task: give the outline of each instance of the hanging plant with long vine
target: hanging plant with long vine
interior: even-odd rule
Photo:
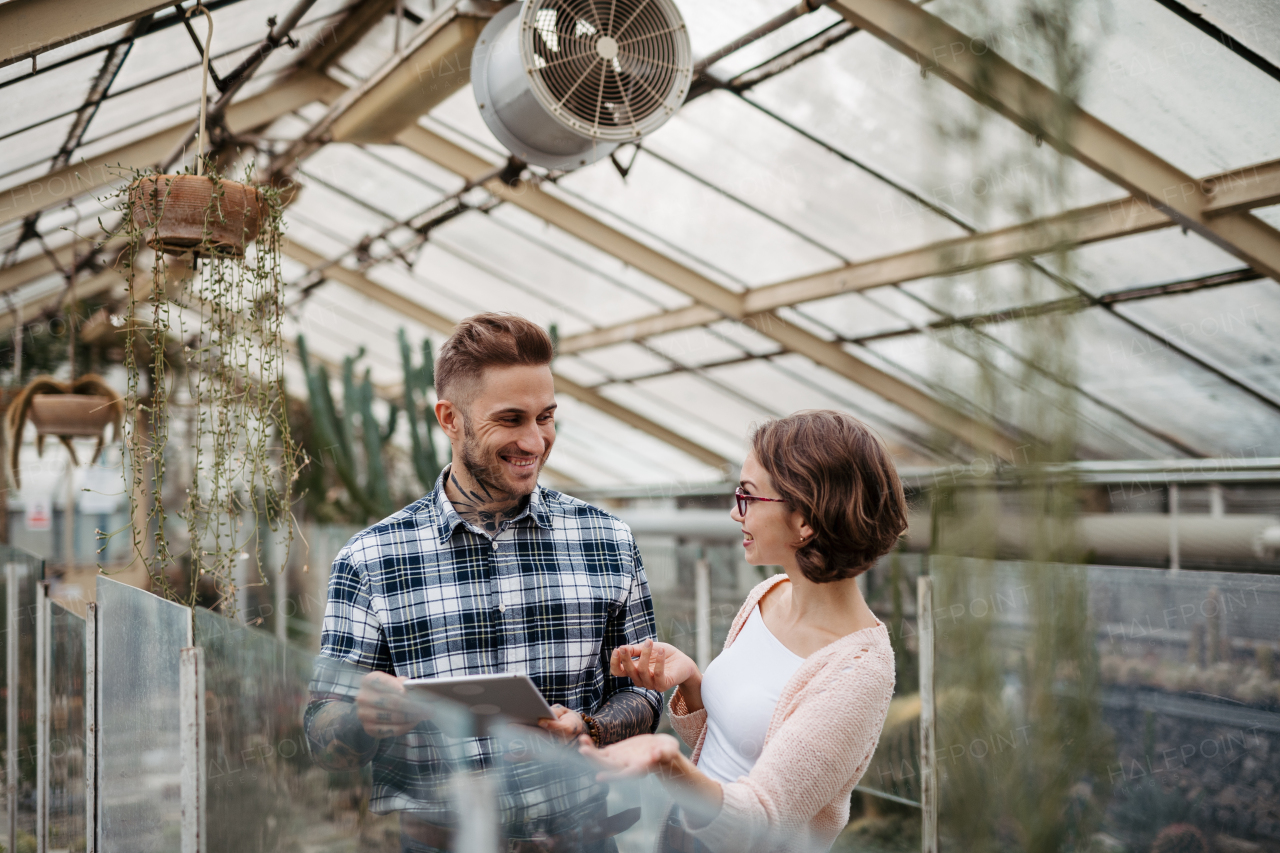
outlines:
[[[169,598],[191,604],[211,580],[225,612],[232,612],[242,574],[236,566],[254,548],[260,572],[265,568],[264,529],[285,548],[271,561],[283,567],[292,539],[291,493],[304,457],[290,434],[284,389],[283,278],[281,270],[282,200],[275,187],[254,185],[251,166],[241,182],[226,179],[198,154],[193,171],[168,175],[137,171],[114,199],[125,247],[118,264],[128,279],[125,361],[128,382],[124,417],[135,559],[143,561],[155,587]],[[197,153],[203,151],[211,19],[202,5],[208,22]],[[185,455],[190,470],[176,490],[165,464]],[[184,542],[170,542],[171,535],[185,527]]]

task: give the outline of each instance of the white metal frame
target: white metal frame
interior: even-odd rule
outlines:
[[[98,806],[97,740],[98,728],[97,687],[98,642],[97,637],[97,603],[89,602],[86,611],[85,656],[86,665],[85,682],[85,763],[86,853],[95,853],[98,849],[98,834],[97,830]]]
[[[51,633],[51,609],[47,585],[43,580],[36,584],[36,600],[35,605],[36,633],[35,638],[36,654],[36,853],[48,853],[48,810],[50,718],[49,713]]]
[[[16,745],[18,737],[18,692],[16,688],[19,683],[18,662],[18,611],[17,603],[19,562],[10,562],[5,565],[6,605],[6,742],[5,756],[6,778],[6,796],[8,816],[7,850],[16,850],[17,826],[17,790],[18,766]]]
[[[206,758],[205,694],[204,683],[203,649],[197,646],[180,649],[180,710],[182,815],[181,832],[181,853],[201,853],[207,847]]]
[[[935,759],[936,729],[936,712],[934,686],[934,627],[932,605],[932,578],[923,573],[917,580],[917,626],[919,642],[919,686],[921,703],[920,734],[921,805],[923,814],[922,835],[922,853],[938,853],[938,783]]]

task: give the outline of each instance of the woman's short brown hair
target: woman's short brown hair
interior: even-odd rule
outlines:
[[[541,366],[551,363],[554,353],[552,341],[546,330],[534,323],[517,315],[491,312],[479,314],[462,320],[442,346],[435,368],[435,383],[438,399],[448,400],[465,409],[475,397],[486,368],[518,365]]]
[[[779,496],[800,513],[814,531],[814,537],[797,551],[797,562],[805,577],[818,584],[855,577],[868,569],[876,559],[892,550],[907,526],[907,509],[903,490],[895,468],[884,445],[864,424],[849,414],[830,410],[810,410],[761,424],[751,437],[754,457],[768,473]]]

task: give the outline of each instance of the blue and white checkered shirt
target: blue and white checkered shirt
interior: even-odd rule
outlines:
[[[585,502],[539,486],[524,509],[494,538],[460,518],[443,491],[447,468],[430,494],[353,537],[339,553],[332,567],[320,654],[312,687],[313,699],[354,697],[356,676],[365,671],[378,670],[410,678],[502,673],[526,673],[547,699],[581,713],[593,713],[613,694],[624,690],[642,695],[659,715],[661,696],[608,673],[608,662],[614,648],[656,637],[652,605],[640,555],[628,526]],[[381,742],[374,760],[374,789],[370,806],[377,812],[406,809],[429,813],[435,810],[426,776],[445,759],[440,732],[422,724],[405,735]],[[474,741],[463,752],[487,765],[485,741]]]

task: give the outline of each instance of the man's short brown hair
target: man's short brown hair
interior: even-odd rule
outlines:
[[[551,338],[543,328],[524,318],[507,313],[482,313],[462,320],[442,346],[435,370],[436,393],[439,399],[448,400],[465,409],[475,397],[486,368],[522,365],[539,366],[550,364],[554,354]]]
[[[767,422],[757,428],[751,439],[754,457],[768,473],[775,490],[814,529],[814,535],[796,554],[799,568],[810,581],[822,583],[855,577],[868,569],[880,556],[892,550],[907,526],[907,509],[904,494],[895,468],[884,445],[863,423],[847,413],[829,410],[809,410]]]

